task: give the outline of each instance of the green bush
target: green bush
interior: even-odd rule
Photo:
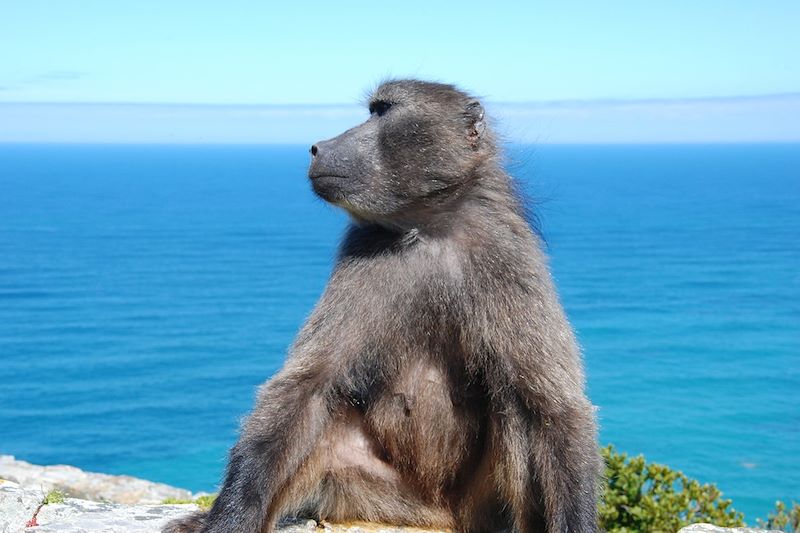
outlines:
[[[766,520],[758,519],[758,526],[765,529],[778,530],[790,533],[800,533],[800,505],[796,502],[792,502],[791,508],[787,509],[786,503],[779,501],[776,504],[776,508],[775,512],[770,514]]]
[[[600,507],[601,526],[609,533],[676,533],[681,527],[698,522],[707,522],[728,527],[744,525],[742,514],[732,509],[730,500],[722,499],[720,491],[713,484],[702,484],[688,478],[680,472],[659,464],[647,463],[643,456],[632,457],[616,452],[611,445],[602,450],[606,464],[607,484]]]

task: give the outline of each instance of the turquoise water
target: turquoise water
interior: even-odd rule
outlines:
[[[307,147],[45,146],[0,145],[0,451],[37,463],[70,463],[89,470],[130,474],[200,490],[214,490],[239,421],[252,405],[255,387],[280,367],[285,350],[325,284],[345,216],[313,197],[306,181]],[[766,514],[775,499],[800,499],[800,145],[707,146],[513,147],[509,167],[533,199],[553,260],[553,269],[566,307],[584,348],[592,400],[598,405],[603,441],[680,469],[691,476],[717,484],[750,519]]]

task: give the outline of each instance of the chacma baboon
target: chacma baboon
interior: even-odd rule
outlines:
[[[313,147],[309,176],[314,191],[323,199],[346,210],[352,218],[327,288],[298,336],[284,367],[260,389],[255,409],[244,424],[240,439],[231,451],[224,483],[211,511],[172,523],[164,531],[249,532],[271,531],[280,517],[301,516],[333,521],[366,521],[473,532],[498,531],[596,532],[596,494],[601,469],[593,410],[584,393],[584,377],[578,348],[553,286],[539,239],[526,222],[510,177],[501,168],[498,149],[478,101],[449,85],[411,80],[383,82],[370,98],[370,117],[362,124]]]

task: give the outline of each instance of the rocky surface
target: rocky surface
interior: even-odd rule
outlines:
[[[171,520],[195,511],[199,508],[193,504],[171,505],[131,505],[67,498],[61,503],[42,504],[45,495],[42,491],[21,488],[17,483],[5,481],[0,483],[0,533],[83,533],[92,532],[115,533],[158,533],[165,524]],[[374,524],[338,524],[318,523],[312,520],[303,521],[282,524],[277,533],[443,533],[418,530],[413,528],[400,528]]]
[[[0,533],[15,533],[22,530],[27,522],[31,519],[39,507],[43,499],[43,495],[34,491],[27,491],[21,488],[18,484],[4,481],[0,481]]]
[[[169,498],[185,500],[197,497],[188,491],[127,476],[116,476],[86,472],[70,466],[39,466],[16,460],[10,456],[0,456],[0,533],[78,533],[93,532],[116,533],[158,533],[168,521],[198,510],[195,504],[165,505],[159,503]],[[278,533],[442,533],[415,529],[363,523],[340,524],[318,523],[312,520],[283,524]],[[695,524],[681,529],[679,533],[781,533],[747,528],[724,528],[708,524]],[[53,489],[58,489],[70,496],[61,502],[44,504],[46,494]]]
[[[198,509],[195,504],[171,505],[133,505],[93,502],[85,500],[67,498],[64,503],[44,505],[36,515],[35,523],[28,523],[32,526],[18,531],[28,533],[81,533],[85,532],[130,533],[157,533],[168,521]]]
[[[160,503],[169,498],[184,500],[193,499],[197,496],[185,490],[128,476],[116,476],[86,472],[71,466],[38,466],[6,456],[0,456],[0,533],[79,533],[92,532],[115,533],[158,533],[165,524],[171,520],[198,510],[196,504],[165,505]],[[433,533],[410,528],[399,528],[373,524],[319,524],[312,520],[281,524],[279,533]],[[54,488],[70,496],[57,503],[44,503],[48,495]]]
[[[783,533],[775,530],[766,530],[747,528],[727,528],[705,523],[698,523],[682,528],[678,533]]]
[[[177,505],[132,505],[98,502],[69,498],[60,503],[43,504],[45,493],[40,490],[25,489],[16,483],[8,481],[0,481],[0,533],[79,533],[90,532],[121,533],[125,532],[140,533],[159,532],[162,526],[172,519],[197,510],[197,506],[193,504]]]
[[[92,532],[115,533],[158,533],[165,524],[171,520],[195,511],[199,508],[193,504],[171,505],[132,505],[67,498],[61,503],[42,504],[46,494],[42,490],[25,489],[16,483],[7,481],[0,481],[0,533],[83,533]],[[442,533],[409,528],[401,528],[376,524],[353,523],[341,524],[317,523],[311,519],[297,522],[282,524],[277,533]],[[681,529],[679,533],[780,533],[746,528],[724,528],[706,524],[696,524]]]
[[[71,497],[97,501],[131,504],[158,504],[169,498],[185,500],[194,498],[190,491],[129,476],[121,476],[87,472],[71,466],[62,465],[44,466],[34,465],[7,455],[0,455],[0,479],[16,482],[25,489],[36,489],[46,493],[53,489],[58,489]]]

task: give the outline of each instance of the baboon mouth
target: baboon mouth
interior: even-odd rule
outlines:
[[[311,186],[314,192],[323,199],[331,203],[333,203],[344,198],[348,178],[338,175],[326,173],[310,173],[309,175]]]

